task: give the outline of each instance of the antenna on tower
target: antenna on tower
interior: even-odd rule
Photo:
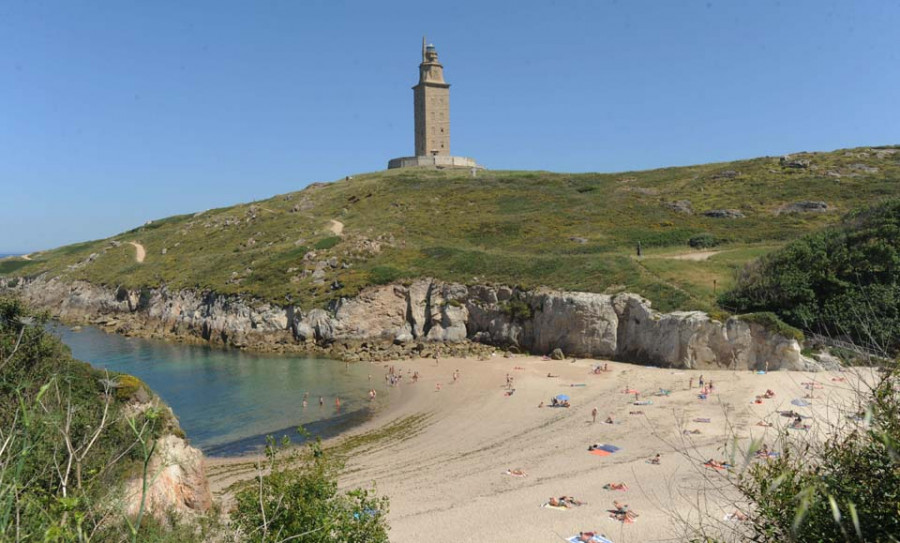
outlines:
[[[426,39],[425,35],[423,35],[422,42],[422,62],[425,62],[426,58]]]

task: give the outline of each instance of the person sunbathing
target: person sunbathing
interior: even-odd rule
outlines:
[[[555,378],[560,377],[557,375],[553,375],[549,372],[548,371],[547,378]]]
[[[725,469],[731,466],[724,462],[717,461],[711,458],[703,465],[717,469]]]
[[[775,396],[775,392],[770,389],[767,389],[764,395],[763,394],[764,398],[769,399]]]
[[[699,429],[689,430],[686,429],[682,431],[684,435],[697,434],[701,434],[701,432]]]
[[[606,484],[603,488],[609,490],[619,490],[623,491],[627,490],[627,486],[624,482],[621,482],[617,483],[610,483]]]
[[[568,496],[560,496],[559,498],[549,497],[548,504],[555,507],[566,507],[564,508],[579,506],[584,503],[579,500],[575,499],[574,497]]]
[[[773,425],[772,423],[765,421],[760,421],[755,425],[765,427],[772,427]]]
[[[614,508],[611,512],[611,517],[622,522],[633,522],[638,515],[634,512],[630,510],[628,504],[623,504],[617,501],[613,501]]]
[[[615,424],[613,417],[610,414],[605,420],[604,422],[607,424]]]
[[[524,477],[528,476],[524,469],[518,468],[514,468],[516,469],[507,469],[505,473],[508,475],[520,477]]]
[[[658,465],[661,463],[661,457],[660,453],[657,453],[653,458],[649,460],[650,465],[651,464]]]

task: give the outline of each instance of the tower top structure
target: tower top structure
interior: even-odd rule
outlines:
[[[454,157],[450,155],[450,129],[449,92],[450,84],[444,80],[443,65],[439,62],[436,47],[423,36],[422,41],[421,62],[419,66],[419,81],[413,88],[414,96],[415,156],[390,160],[388,168],[416,166],[452,167],[477,167],[474,160],[462,157]]]

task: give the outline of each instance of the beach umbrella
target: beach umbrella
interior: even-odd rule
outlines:
[[[567,401],[569,400],[569,396],[564,394],[561,394],[556,396],[556,399],[560,401]]]

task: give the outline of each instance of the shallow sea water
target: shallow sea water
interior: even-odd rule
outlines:
[[[368,376],[375,368],[364,364],[346,364],[331,360],[285,355],[267,355],[119,336],[89,326],[76,331],[64,326],[57,325],[50,327],[72,350],[74,356],[97,367],[135,375],[147,383],[174,411],[191,443],[212,456],[237,455],[257,450],[264,445],[266,435],[297,437],[296,427],[302,425],[313,434],[326,438],[358,425],[371,417],[371,408],[367,392],[374,385],[380,396],[385,393],[374,374],[370,384]],[[302,408],[303,395],[309,393],[308,407]],[[334,407],[337,396],[341,401],[341,409]],[[319,406],[319,396],[324,398],[324,406]]]

